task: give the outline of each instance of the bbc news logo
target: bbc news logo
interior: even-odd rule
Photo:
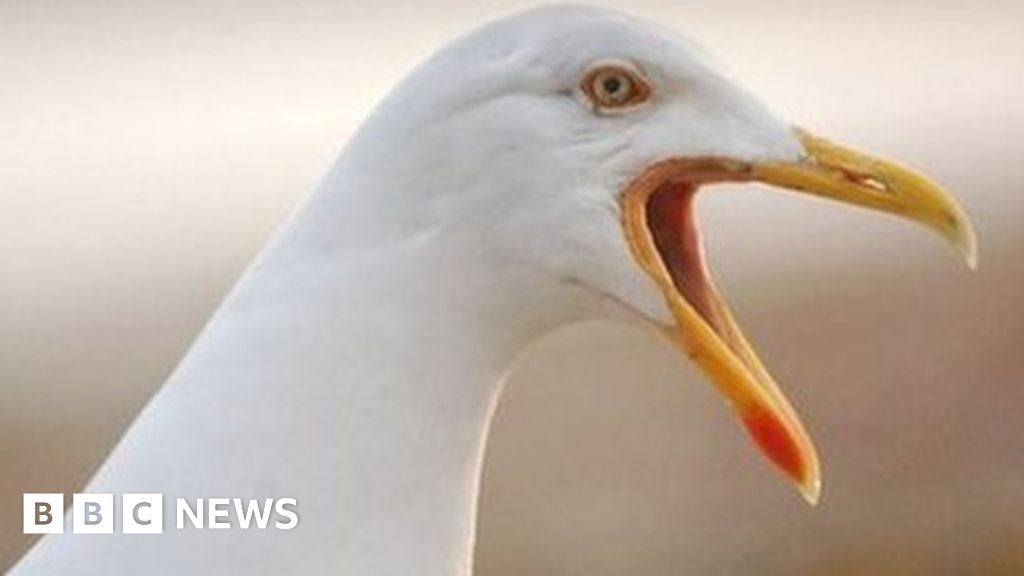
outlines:
[[[297,501],[293,498],[242,499],[238,498],[178,498],[174,500],[175,520],[174,529],[266,529],[291,530],[298,525]],[[164,530],[164,496],[158,493],[125,493],[120,497],[120,532],[126,534],[161,534]],[[115,529],[115,503],[113,494],[77,494],[73,494],[71,516],[73,534],[113,534]],[[59,493],[32,493],[23,495],[23,534],[61,534],[65,531],[64,495]]]

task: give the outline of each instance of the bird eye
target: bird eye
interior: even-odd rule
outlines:
[[[594,66],[586,73],[580,87],[582,92],[596,110],[601,111],[619,110],[635,106],[648,100],[650,96],[650,87],[640,72],[631,66],[623,63],[605,63]]]

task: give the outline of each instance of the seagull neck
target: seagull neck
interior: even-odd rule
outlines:
[[[299,225],[252,273],[252,285],[269,294],[273,285],[287,286],[288,323],[303,327],[291,337],[309,341],[288,343],[314,377],[288,385],[304,387],[291,393],[286,401],[320,424],[316,464],[306,472],[319,478],[306,501],[330,504],[339,565],[359,567],[352,574],[468,575],[471,569],[478,487],[488,428],[506,372],[529,343],[572,318],[570,307],[557,305],[569,288],[542,280],[512,265],[499,265],[466,249],[467,243],[436,238],[429,242],[407,241],[359,250],[315,251]],[[247,297],[244,289],[231,306],[242,306]],[[326,485],[331,496],[325,500],[321,491]],[[256,305],[252,310],[270,310],[268,306]]]

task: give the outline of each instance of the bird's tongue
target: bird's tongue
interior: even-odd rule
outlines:
[[[795,413],[746,340],[714,285],[706,264],[701,238],[694,212],[695,185],[687,183],[665,183],[651,193],[644,208],[647,230],[671,283],[661,282],[667,301],[679,324],[676,336],[694,359],[709,375],[734,406],[752,437],[768,458],[795,480],[808,500],[814,501],[817,497],[818,483],[817,459],[812,445]]]

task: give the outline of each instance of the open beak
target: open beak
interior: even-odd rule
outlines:
[[[752,162],[725,158],[692,158],[664,160],[648,168],[626,188],[621,197],[626,238],[638,263],[660,288],[677,324],[666,330],[713,381],[735,409],[758,447],[795,483],[808,503],[816,504],[820,491],[820,468],[815,448],[797,415],[740,330],[708,273],[692,201],[701,185],[719,182],[761,182],[895,214],[919,223],[941,234],[962,253],[971,269],[976,266],[976,238],[968,217],[947,192],[925,177],[910,169],[845,148],[797,129],[805,154],[797,161]]]

